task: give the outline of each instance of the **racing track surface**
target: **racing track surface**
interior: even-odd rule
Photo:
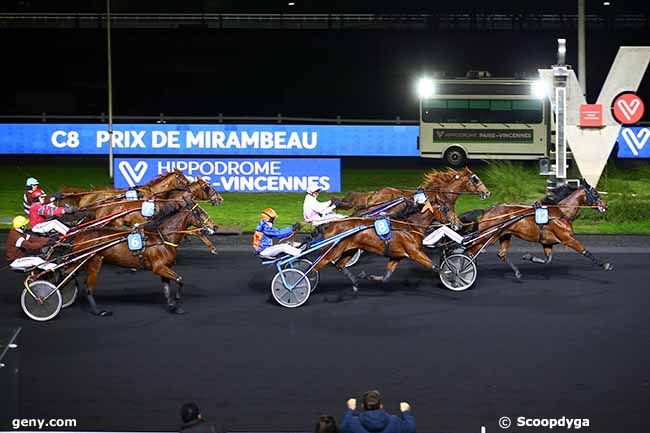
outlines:
[[[3,271],[0,294],[0,324],[21,325],[21,418],[78,418],[78,430],[173,430],[178,424],[178,407],[187,400],[197,401],[209,419],[223,423],[230,430],[271,431],[310,431],[318,414],[327,413],[340,417],[346,399],[376,387],[383,391],[388,409],[394,411],[401,399],[411,401],[420,432],[478,432],[482,424],[491,432],[502,431],[495,425],[501,416],[590,418],[590,432],[650,432],[647,410],[650,399],[650,252],[637,248],[636,253],[603,253],[617,268],[607,274],[576,254],[557,253],[551,266],[522,264],[525,282],[517,284],[493,252],[480,257],[478,284],[470,291],[459,293],[447,292],[429,272],[404,262],[386,286],[363,284],[360,298],[339,303],[323,303],[323,296],[349,284],[333,268],[324,272],[317,294],[303,307],[292,311],[267,302],[268,284],[273,274],[248,253],[236,248],[215,257],[200,249],[182,249],[177,269],[186,279],[185,316],[174,316],[163,311],[158,281],[146,273],[133,274],[106,267],[100,277],[97,301],[116,312],[112,318],[93,318],[78,304],[63,312],[55,321],[40,324],[26,320],[17,304],[21,275]],[[379,271],[385,259],[365,256],[357,267]],[[541,429],[513,429],[509,431],[549,431]]]

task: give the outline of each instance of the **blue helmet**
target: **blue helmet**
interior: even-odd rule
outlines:
[[[30,187],[34,185],[38,185],[39,183],[40,182],[36,179],[32,177],[29,177],[26,182],[26,186]]]

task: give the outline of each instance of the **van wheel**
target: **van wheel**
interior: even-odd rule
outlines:
[[[447,149],[443,157],[446,163],[450,166],[454,168],[459,168],[465,166],[467,161],[467,157],[465,153],[461,148],[457,147],[452,147]]]

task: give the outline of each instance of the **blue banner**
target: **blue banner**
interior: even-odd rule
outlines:
[[[623,158],[650,158],[650,127],[622,127],[619,133],[618,140],[618,157]]]
[[[114,124],[113,145],[115,155],[177,155],[208,156],[231,155],[280,156],[419,156],[416,142],[418,131],[418,126],[376,125],[369,126],[347,125],[230,125],[226,124],[212,125],[168,124]],[[0,124],[0,154],[73,154],[78,155],[107,154],[110,139],[106,124]]]
[[[147,183],[158,175],[177,169],[181,170],[189,178],[201,177],[212,185],[219,192],[305,192],[310,184],[314,184],[329,192],[341,192],[340,159],[304,159],[300,158],[282,159],[253,158],[249,159],[195,159],[175,158],[171,159],[149,158],[114,158],[114,180],[116,188],[126,188]]]

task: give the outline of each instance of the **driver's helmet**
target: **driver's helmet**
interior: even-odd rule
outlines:
[[[323,189],[321,187],[315,184],[310,184],[308,188],[307,187],[307,192],[308,194],[312,194],[318,192],[319,192]]]
[[[32,177],[31,177],[26,180],[26,187],[30,187],[30,188],[34,186],[35,185],[39,185],[39,181],[36,179]]]
[[[273,222],[277,217],[277,213],[271,208],[266,208],[261,212],[260,217],[260,219],[267,221]]]
[[[22,228],[28,225],[29,221],[26,217],[22,216],[17,216],[13,219],[12,223],[12,227],[17,230]]]
[[[40,189],[35,189],[31,194],[31,198],[32,202],[38,202],[40,197],[45,198],[45,193],[44,191]]]

